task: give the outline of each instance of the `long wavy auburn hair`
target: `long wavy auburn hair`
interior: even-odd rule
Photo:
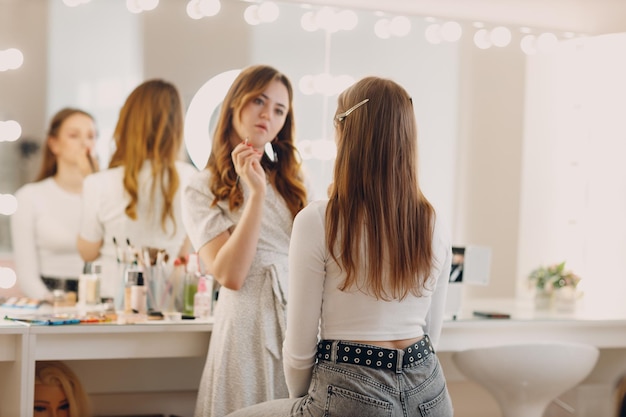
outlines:
[[[57,172],[58,168],[56,155],[52,151],[49,144],[49,139],[58,137],[59,133],[64,122],[70,117],[75,114],[82,114],[94,120],[93,116],[87,112],[76,108],[71,108],[67,107],[60,110],[53,116],[48,127],[47,136],[44,147],[42,163],[38,174],[35,181],[40,181],[49,177],[54,176]]]
[[[347,276],[339,289],[343,291],[355,287],[382,300],[403,299],[409,294],[421,295],[433,265],[432,237],[435,212],[421,191],[417,180],[417,128],[411,98],[405,90],[393,81],[376,77],[366,77],[341,93],[338,99],[337,115],[365,99],[370,99],[336,124],[337,154],[334,171],[334,181],[329,192],[329,201],[326,211],[326,242],[332,256],[345,272]]]
[[[236,135],[233,123],[235,114],[238,118],[244,106],[262,94],[270,83],[275,80],[280,81],[287,88],[289,99],[289,107],[284,125],[272,143],[278,160],[274,163],[264,153],[261,163],[270,181],[284,199],[293,217],[306,205],[307,197],[302,175],[301,164],[295,145],[295,126],[292,103],[293,99],[293,89],[288,78],[270,66],[259,65],[245,68],[235,80],[226,95],[222,105],[216,126],[212,146],[212,151],[206,167],[212,173],[209,185],[214,197],[213,206],[223,200],[228,200],[230,210],[238,209],[243,203],[243,193],[237,182],[237,177],[231,155],[234,148],[231,142],[232,135]]]
[[[70,417],[88,417],[92,415],[91,404],[89,398],[76,374],[64,363],[60,361],[37,361],[35,369],[35,384],[40,384],[53,386],[56,385],[63,391],[67,399],[69,406],[69,413]]]
[[[150,197],[153,201],[157,186],[163,197],[164,203],[160,216],[162,229],[166,231],[166,222],[169,217],[173,223],[175,232],[176,224],[173,209],[174,197],[179,187],[179,177],[175,166],[182,143],[184,120],[182,102],[179,92],[173,84],[160,79],[153,79],[143,83],[133,90],[122,107],[114,133],[116,148],[109,165],[110,168],[124,166],[123,186],[131,200],[125,208],[126,215],[133,220],[137,220],[138,182],[139,172],[145,160],[151,160],[153,182]]]

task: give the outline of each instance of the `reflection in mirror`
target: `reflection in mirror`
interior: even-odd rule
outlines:
[[[450,226],[455,245],[483,244],[493,248],[491,279],[488,287],[470,289],[471,296],[510,296],[520,291],[519,284],[535,265],[552,261],[544,257],[572,258],[579,254],[563,243],[570,235],[560,232],[544,251],[537,241],[543,233],[552,236],[548,215],[542,217],[541,196],[530,186],[552,184],[544,178],[555,174],[535,167],[551,166],[544,156],[558,157],[558,153],[541,152],[538,142],[549,144],[563,119],[554,110],[584,103],[575,101],[547,106],[556,96],[586,89],[591,73],[604,77],[596,68],[584,67],[570,83],[570,90],[558,90],[546,101],[541,95],[566,78],[550,71],[567,71],[567,62],[557,66],[568,44],[576,50],[584,49],[577,33],[553,32],[559,41],[544,33],[550,30],[487,22],[477,29],[470,20],[454,22],[446,17],[400,16],[396,13],[355,10],[353,15],[343,9],[278,2],[278,16],[274,22],[245,22],[259,16],[248,9],[252,4],[242,1],[223,1],[216,15],[191,19],[183,1],[162,1],[154,10],[137,13],[128,12],[125,1],[96,0],[71,8],[58,1],[37,0],[0,2],[0,51],[17,47],[24,55],[20,68],[0,72],[0,121],[17,120],[23,132],[17,141],[0,143],[0,194],[10,194],[33,177],[39,165],[38,145],[42,142],[46,121],[57,109],[71,104],[88,110],[95,115],[99,130],[98,150],[101,166],[105,166],[111,153],[111,134],[124,98],[143,79],[162,77],[177,84],[191,113],[193,98],[213,76],[257,63],[271,64],[286,74],[296,88],[294,100],[297,143],[317,198],[323,198],[332,172],[334,143],[332,121],[338,88],[366,75],[386,76],[400,83],[412,94],[419,130],[420,182],[425,193]],[[211,117],[209,110],[200,108],[202,124],[198,134],[187,132],[188,138],[197,137],[196,145],[187,145],[190,159],[202,153],[191,146],[206,147]],[[11,252],[7,216],[0,214],[0,252]],[[588,247],[602,238],[577,229],[575,248]],[[586,51],[592,62],[596,53],[605,46],[595,45]],[[333,26],[333,17],[342,14],[346,27]],[[534,233],[532,219],[541,219],[542,228]],[[586,261],[590,274],[596,261]],[[620,47],[618,42],[605,48]],[[624,246],[618,242],[615,251]]]

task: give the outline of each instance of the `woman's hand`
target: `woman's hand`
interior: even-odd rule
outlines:
[[[259,192],[264,194],[266,189],[266,175],[261,165],[260,161],[263,154],[246,142],[242,142],[236,146],[231,155],[234,164],[235,170],[241,180],[247,184],[252,193]]]
[[[79,160],[79,167],[82,174],[84,176],[97,172],[99,169],[96,159],[92,155],[90,149],[87,149],[84,155],[84,157]]]

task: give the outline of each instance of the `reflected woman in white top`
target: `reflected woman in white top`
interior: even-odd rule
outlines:
[[[186,253],[189,247],[181,212],[181,191],[191,175],[196,171],[193,166],[180,160],[180,153],[183,141],[184,116],[182,102],[178,89],[170,82],[159,79],[152,79],[142,83],[131,92],[121,109],[114,133],[116,149],[110,161],[109,168],[88,177],[84,185],[78,242],[79,252],[85,261],[101,260],[102,268],[101,293],[102,297],[120,298],[123,269],[118,266],[118,249],[128,241],[136,249],[147,247],[162,249],[169,255],[170,261]]]
[[[25,296],[40,299],[51,299],[53,289],[77,291],[77,279],[83,268],[83,262],[76,248],[76,237],[78,233],[78,219],[80,215],[80,200],[84,178],[97,168],[92,155],[97,134],[94,119],[90,114],[80,109],[64,108],[55,114],[51,120],[46,139],[41,169],[36,181],[25,185],[17,191],[18,209],[11,217],[11,235],[19,288]]]
[[[294,220],[289,252],[289,281],[286,337],[283,346],[283,361],[290,399],[273,401],[242,409],[230,416],[383,416],[390,417],[413,416],[452,417],[453,410],[444,375],[435,351],[441,331],[451,260],[451,246],[448,233],[419,187],[417,176],[417,129],[411,96],[394,81],[367,76],[340,94],[335,118],[337,149],[333,184],[330,189],[329,200],[313,202],[303,209]]]

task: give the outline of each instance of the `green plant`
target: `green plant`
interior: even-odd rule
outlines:
[[[530,284],[534,286],[537,291],[541,291],[551,293],[553,290],[564,287],[571,287],[575,289],[581,278],[571,271],[565,269],[565,261],[559,264],[555,264],[548,266],[542,266],[532,271],[528,277]]]

